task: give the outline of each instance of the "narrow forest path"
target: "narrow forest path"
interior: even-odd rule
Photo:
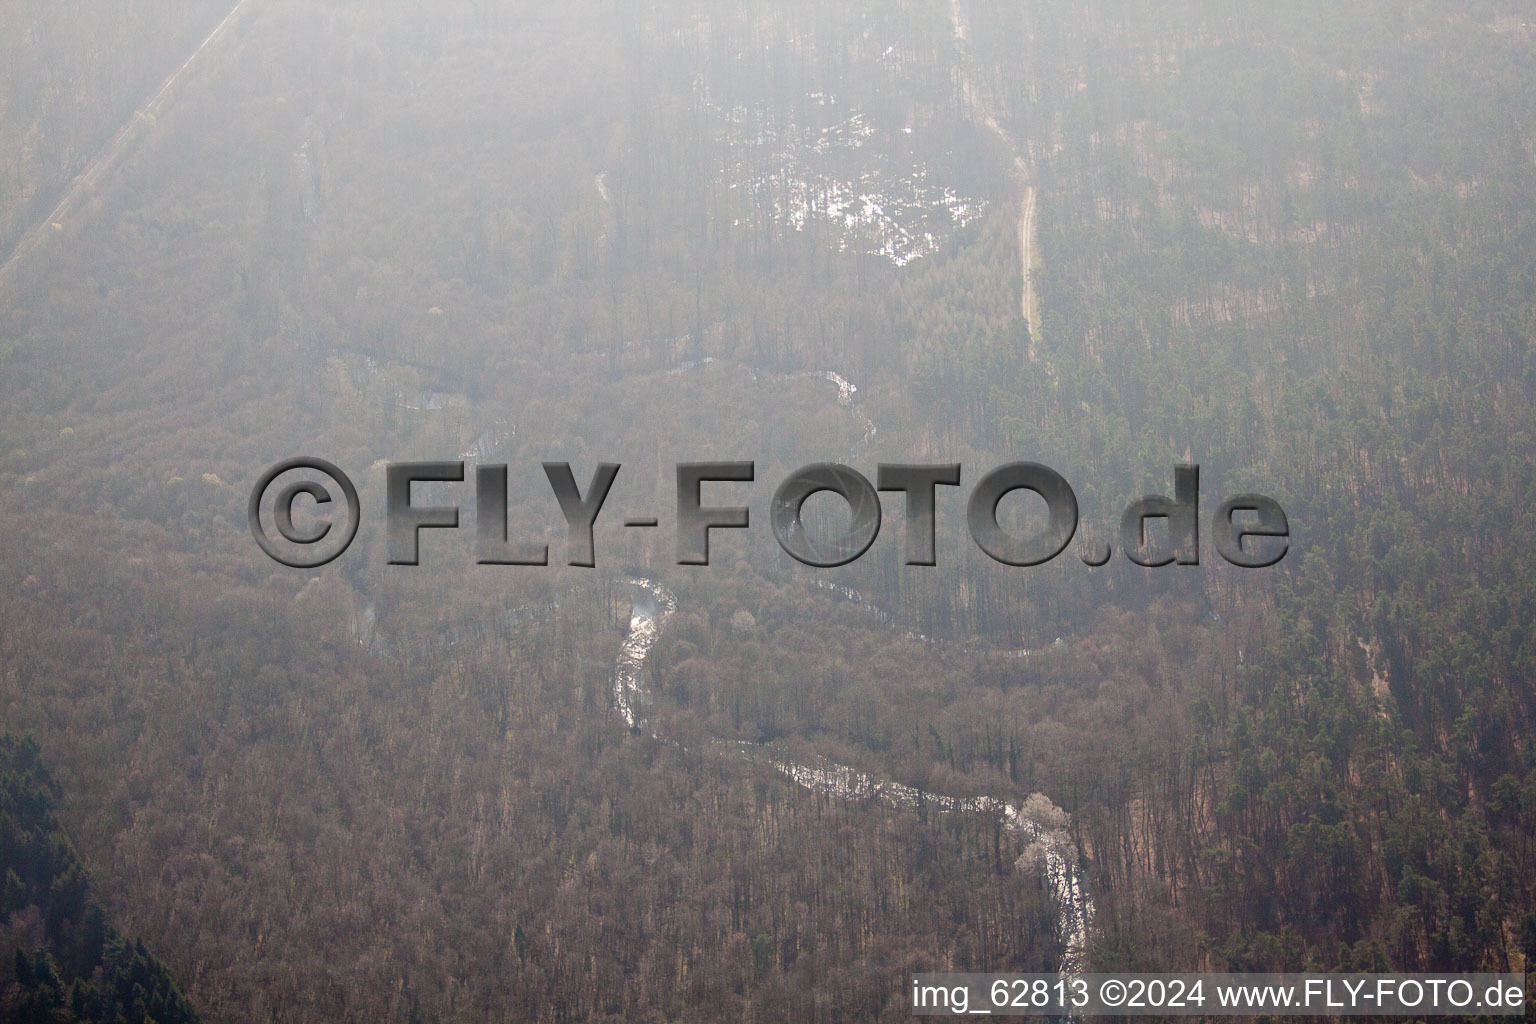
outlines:
[[[21,261],[41,248],[54,233],[62,230],[70,218],[92,197],[136,141],[152,130],[173,95],[173,91],[198,61],[199,57],[227,33],[250,1],[239,0],[182,64],[169,75],[147,102],[138,108],[71,183],[63,196],[45,218],[24,234],[0,267],[0,288],[6,287]]]
[[[1023,287],[1022,314],[1029,324],[1032,337],[1035,332],[1038,321],[1033,281],[1034,259],[1036,238],[1035,231],[1036,191],[1032,185],[1025,185],[1020,224],[1021,275]]]
[[[962,0],[950,0],[949,7],[954,40],[959,53],[957,68],[963,96],[967,107],[981,124],[1000,141],[1012,158],[1010,170],[1020,197],[1020,221],[1019,225],[1021,290],[1021,316],[1028,322],[1031,341],[1028,355],[1032,361],[1035,357],[1033,343],[1038,321],[1032,274],[1037,246],[1035,217],[1036,207],[1036,192],[1032,185],[1023,148],[998,120],[986,92],[977,86],[972,74],[974,55],[969,43],[970,29],[962,7]]]

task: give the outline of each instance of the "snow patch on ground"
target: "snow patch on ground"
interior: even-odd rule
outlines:
[[[895,144],[896,135],[912,135],[911,125],[893,133],[876,127],[857,110],[819,126],[780,122],[766,112],[739,106],[727,110],[711,106],[720,118],[729,156],[723,171],[729,189],[746,198],[747,206],[780,227],[797,231],[826,230],[835,249],[884,256],[899,267],[937,251],[954,231],[979,218],[987,206],[983,199],[962,195],[953,186],[933,180],[925,164],[902,153],[907,146]],[[837,108],[836,98],[814,92],[807,97],[817,115]]]

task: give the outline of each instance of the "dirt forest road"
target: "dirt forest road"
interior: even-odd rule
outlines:
[[[1025,185],[1020,224],[1020,243],[1023,287],[1022,314],[1030,325],[1031,333],[1035,332],[1037,321],[1032,272],[1034,266],[1036,194],[1033,186]]]
[[[1023,157],[1023,150],[1009,132],[998,122],[984,91],[976,87],[968,65],[972,56],[969,44],[969,26],[959,0],[950,0],[950,14],[954,38],[961,55],[959,70],[963,94],[975,117],[1001,142],[1012,157],[1012,171],[1020,196],[1021,314],[1029,324],[1032,336],[1036,331],[1037,315],[1031,269],[1034,265],[1036,245],[1036,193],[1029,181],[1028,167]]]
[[[24,235],[0,267],[0,290],[8,285],[22,261],[42,247],[52,235],[64,229],[72,217],[98,193],[99,188],[137,141],[153,130],[159,117],[174,96],[175,87],[183,81],[204,53],[228,33],[250,1],[239,0],[230,11],[183,63],[172,72],[145,104],[141,106],[101,149],[83,171],[74,178],[63,196],[47,216]]]

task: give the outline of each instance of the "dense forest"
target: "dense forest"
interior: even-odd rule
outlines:
[[[1,151],[0,390],[0,723],[3,811],[0,1007],[93,1019],[318,1020],[902,1020],[911,971],[1056,971],[1065,960],[1053,893],[1020,841],[989,815],[836,798],[721,750],[754,743],[949,797],[1048,798],[1060,807],[1095,907],[1085,960],[1094,970],[1521,970],[1536,947],[1536,566],[1521,540],[1536,490],[1536,25],[1519,2],[1231,5],[1210,0],[949,0],[521,3],[271,0],[212,31],[235,5],[23,5],[2,12]],[[1257,490],[1285,506],[1292,549],[1276,568],[1242,571],[1203,549],[1200,565],[1086,567],[1074,552],[1029,570],[993,563],[965,533],[965,495],[986,470],[1013,459],[1050,464],[1075,487],[1088,536],[1111,538],[1128,501],[1172,489],[1176,464],[1201,465],[1203,536],[1222,497]],[[849,567],[813,572],[780,551],[766,525],[775,482],[810,461],[962,463],[962,488],[940,488],[936,567],[904,565],[899,495],[872,550]],[[424,535],[420,567],[388,566],[383,461],[460,458],[509,464],[509,535],[550,544],[550,568],[474,565],[471,483],[417,489],[465,510],[465,530]],[[357,481],[365,515],[348,554],[312,572],[280,567],[251,543],[245,502],[265,467],[297,453],[329,458]],[[716,532],[709,568],[673,564],[674,464],[704,459],[755,459],[756,482],[718,491],[752,505],[752,530]],[[637,572],[665,583],[678,604],[645,661],[655,739],[613,713],[612,683]],[[565,529],[539,462],[623,465],[597,531],[597,569],[563,567]],[[628,513],[661,514],[663,530],[624,530]]]
[[[0,978],[0,1018],[30,1024],[97,1021],[107,1024],[195,1024],[199,1020],[163,966],[147,952],[142,942],[123,937],[108,923],[100,904],[91,894],[85,870],[55,812],[59,789],[41,762],[34,742],[0,736],[0,856],[6,866],[0,908],[7,922],[0,934],[0,961],[14,970],[13,978]]]

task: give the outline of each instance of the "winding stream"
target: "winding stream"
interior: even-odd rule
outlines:
[[[722,752],[767,765],[804,789],[838,799],[859,800],[877,799],[896,809],[926,808],[944,813],[963,813],[994,817],[1025,846],[1015,865],[1019,870],[1041,870],[1057,906],[1056,937],[1063,949],[1059,972],[1064,979],[1077,976],[1084,969],[1094,906],[1083,877],[1075,844],[1068,831],[1068,816],[1045,795],[1034,792],[1018,806],[994,796],[956,797],[931,793],[820,758],[812,762],[796,761],[781,751],[757,743],[716,741],[715,747]],[[625,579],[632,592],[631,620],[612,673],[613,706],[630,729],[661,740],[646,714],[653,698],[644,681],[645,661],[662,634],[667,620],[678,608],[676,596],[662,584],[645,576]],[[861,446],[866,446],[876,433],[876,426],[853,399],[859,388],[836,371],[824,370],[807,373],[838,386],[838,404],[854,415],[863,431]],[[853,588],[818,579],[814,584],[870,610],[882,624],[893,624],[890,615],[872,604]],[[671,372],[686,372],[714,359],[682,364]],[[1010,656],[1028,656],[1031,650],[1006,651]]]
[[[956,797],[930,793],[890,780],[882,780],[851,767],[820,759],[810,762],[793,760],[775,748],[746,742],[719,742],[716,749],[767,765],[804,789],[839,799],[866,801],[874,798],[896,809],[926,808],[944,813],[965,813],[999,818],[1005,830],[1025,843],[1024,851],[1015,863],[1019,869],[1041,869],[1057,905],[1056,936],[1064,949],[1059,970],[1063,978],[1075,977],[1083,970],[1094,909],[1067,825],[1067,814],[1041,793],[1032,794],[1019,806],[992,796]],[[652,697],[644,682],[645,661],[678,604],[675,594],[656,581],[642,576],[627,579],[633,594],[631,621],[615,665],[612,684],[614,705],[630,729],[660,740],[645,714]]]
[[[896,809],[990,816],[1024,847],[1014,864],[1017,871],[1041,871],[1057,907],[1056,937],[1063,950],[1059,973],[1067,979],[1084,971],[1094,908],[1068,827],[1069,817],[1045,795],[1033,792],[1019,806],[996,796],[957,797],[928,792],[821,758],[798,761],[779,748],[747,742],[714,741],[710,745],[716,752],[768,767],[804,789],[836,799],[881,802]],[[632,732],[646,735],[656,742],[672,742],[658,733],[650,714],[654,698],[645,681],[646,661],[678,606],[677,597],[661,583],[646,576],[623,578],[631,593],[631,617],[612,672],[611,698],[614,709]],[[863,431],[862,448],[876,433],[875,425],[853,399],[859,388],[835,371],[810,371],[803,374],[836,384],[838,404],[854,415]],[[811,584],[867,610],[880,625],[898,628],[892,616],[851,587],[818,578]],[[354,638],[384,658],[389,656],[385,639],[375,628],[371,604],[354,630]],[[547,602],[507,612],[507,627],[554,605]],[[717,360],[709,358],[676,366],[670,373],[684,373]],[[499,423],[481,438],[510,436],[510,430]],[[1026,649],[997,651],[1007,657],[1026,657],[1037,652]],[[943,641],[908,631],[907,638],[931,644]],[[463,456],[486,454],[477,447]]]

